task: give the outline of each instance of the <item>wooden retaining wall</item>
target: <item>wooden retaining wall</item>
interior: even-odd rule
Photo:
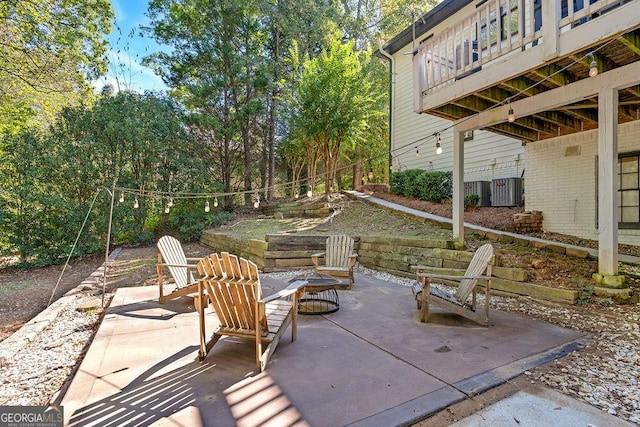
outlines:
[[[425,265],[431,267],[441,274],[462,274],[461,270],[466,269],[474,252],[456,250],[454,241],[404,238],[363,237],[353,236],[359,263],[368,268],[388,272],[398,276],[411,278],[415,277],[415,265]],[[228,234],[205,231],[201,238],[201,243],[212,248],[216,252],[227,251],[254,261],[260,269],[266,272],[277,271],[295,268],[307,268],[312,266],[311,258],[312,254],[324,251],[327,236],[319,235],[285,234],[273,234],[265,236],[265,240],[244,239]],[[527,296],[546,300],[575,303],[578,297],[578,291],[548,287],[527,282],[529,274],[524,270],[502,266],[498,264],[493,267],[492,289],[498,293],[511,296]]]

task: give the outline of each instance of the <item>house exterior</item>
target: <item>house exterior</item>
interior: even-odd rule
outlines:
[[[464,239],[463,214],[464,182],[495,177],[515,177],[525,169],[525,210],[542,210],[545,230],[599,240],[599,272],[617,286],[617,242],[640,244],[640,6],[640,0],[444,0],[438,6],[381,48],[381,53],[390,59],[394,81],[392,93],[391,153],[396,166],[430,168],[410,149],[412,142],[442,129],[443,158],[429,158],[435,169],[453,170],[454,179],[454,238]],[[465,141],[472,130],[475,139]]]

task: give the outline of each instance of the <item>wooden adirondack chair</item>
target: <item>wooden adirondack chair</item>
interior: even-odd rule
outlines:
[[[297,301],[304,289],[305,281],[296,281],[287,288],[271,296],[263,297],[256,264],[247,260],[224,252],[220,254],[213,254],[200,260],[197,265],[201,277],[198,281],[199,288],[200,347],[199,358],[203,360],[218,340],[224,335],[255,340],[256,363],[260,371],[264,370],[280,339],[289,324],[292,324],[292,341],[296,340],[296,327]],[[220,323],[209,341],[206,341],[205,320],[206,297],[209,299]],[[291,296],[291,301],[282,299]]]
[[[427,322],[429,318],[429,304],[434,304],[488,327],[489,322],[489,305],[491,281],[491,262],[493,255],[493,247],[489,244],[485,244],[478,249],[463,276],[432,274],[428,272],[431,267],[417,266],[417,282],[413,287],[413,292],[416,299],[418,308],[422,311],[420,318],[422,322]],[[478,279],[486,279],[485,292],[485,303],[482,311],[477,309],[476,300],[476,286]],[[457,291],[453,295],[430,286],[433,280],[444,282],[458,282]],[[471,294],[471,303],[467,302]]]
[[[354,281],[353,269],[357,259],[357,254],[353,253],[354,247],[354,243],[353,239],[345,235],[333,235],[326,239],[326,248],[325,252],[314,254],[311,257],[316,273],[321,274],[327,274],[331,276],[341,278],[345,277],[349,280],[347,289],[350,289]],[[324,265],[320,265],[320,258],[326,259]]]
[[[171,236],[162,236],[157,243],[158,251],[158,260],[157,267],[159,290],[159,302],[162,303],[183,296],[191,294],[195,295],[198,290],[197,280],[193,277],[193,272],[196,268],[196,263],[200,258],[187,258],[179,241]],[[175,281],[176,289],[168,295],[164,295],[163,287],[164,283],[164,267],[168,268],[169,272]]]

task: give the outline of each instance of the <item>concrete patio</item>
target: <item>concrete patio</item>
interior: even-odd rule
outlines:
[[[66,425],[134,425],[233,426],[275,425],[343,426],[348,425],[386,426],[411,424],[452,404],[500,384],[524,371],[583,347],[589,338],[585,334],[505,312],[491,311],[491,327],[485,328],[453,315],[435,311],[432,323],[420,324],[410,288],[357,273],[353,290],[340,291],[340,309],[335,313],[319,316],[298,316],[298,339],[292,343],[287,332],[263,374],[255,367],[253,343],[223,337],[203,363],[197,360],[198,346],[197,316],[188,297],[162,305],[157,304],[157,287],[119,288],[117,293],[63,401]],[[266,294],[285,287],[284,281],[265,276],[261,280]]]

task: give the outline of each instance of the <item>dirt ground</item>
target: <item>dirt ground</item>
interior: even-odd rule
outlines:
[[[104,253],[71,261],[58,285],[62,266],[54,266],[25,270],[7,268],[0,270],[0,341],[10,335],[30,319],[47,307],[54,293],[54,300],[77,286],[104,262]],[[417,223],[401,216],[391,216],[385,211],[362,202],[352,201],[339,196],[331,202],[336,213],[331,217],[312,224],[306,223],[304,232],[323,234],[338,234],[343,233],[363,235],[402,236],[434,235],[441,238],[449,237],[451,232],[429,224]],[[492,242],[502,265],[524,268],[529,271],[530,282],[552,286],[575,289],[584,288],[590,281],[591,273],[597,271],[597,261],[573,258],[501,242]],[[126,286],[156,285],[156,248],[152,247],[124,248],[115,262],[111,264],[107,279],[107,291]],[[522,208],[475,208],[465,214],[465,220],[488,228],[505,229],[515,213]],[[440,205],[386,194],[375,194],[388,200],[442,216],[451,216],[451,206],[447,204]],[[207,255],[210,250],[196,243],[184,245],[187,256],[197,257]],[[252,231],[261,228],[246,220],[250,217],[243,216],[242,221],[237,221],[226,229],[240,232],[243,224]],[[467,237],[468,248],[472,250],[486,242],[474,235]],[[630,283],[635,293],[640,292],[640,285],[633,277]],[[287,227],[300,227],[302,223],[296,223]],[[566,240],[576,239],[568,236],[561,236]]]

